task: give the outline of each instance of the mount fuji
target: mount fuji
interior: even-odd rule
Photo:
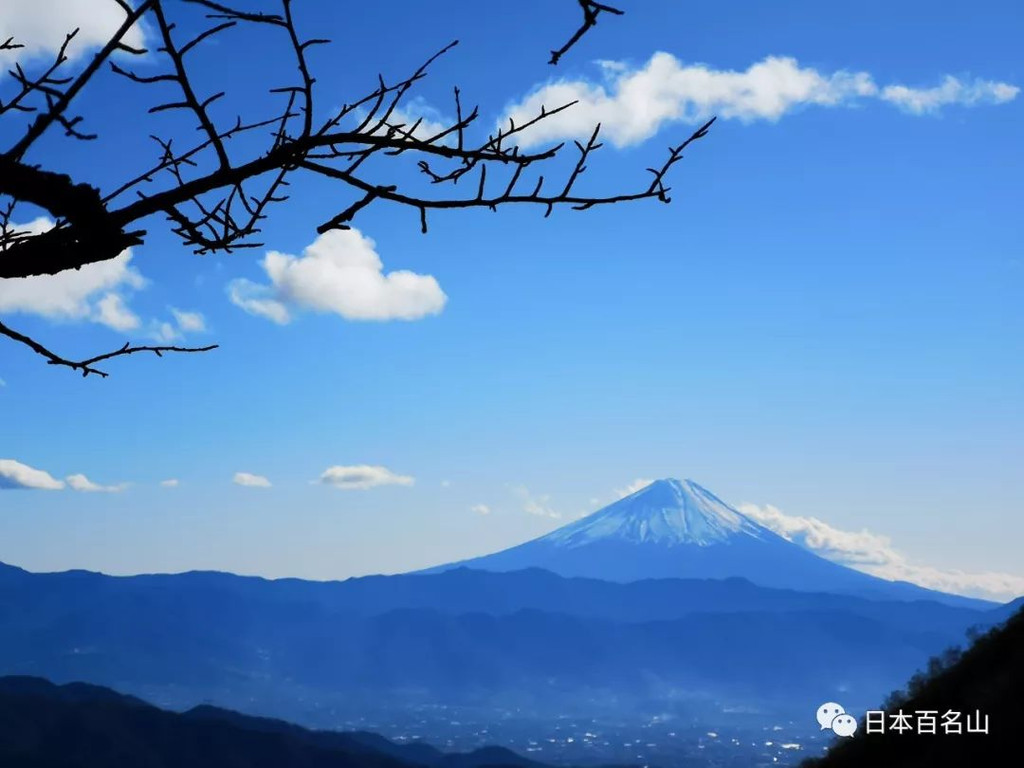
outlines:
[[[666,578],[722,579],[740,577],[761,586],[813,592],[831,592],[887,600],[932,600],[965,607],[991,606],[984,601],[934,591],[910,583],[885,580],[825,559],[778,535],[749,518],[691,480],[661,479],[610,505],[539,538],[492,554],[432,568],[419,573],[434,573],[459,567],[504,572],[538,567],[566,577],[587,577],[619,582]]]

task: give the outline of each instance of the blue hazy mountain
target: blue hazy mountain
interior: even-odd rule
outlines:
[[[447,615],[480,614],[499,616],[530,611],[623,622],[668,621],[695,614],[837,610],[905,628],[924,628],[956,633],[973,624],[992,624],[1012,611],[1012,605],[952,606],[934,600],[889,601],[823,592],[767,588],[738,577],[723,579],[649,579],[633,582],[613,582],[581,577],[566,577],[538,568],[506,572],[455,567],[435,573],[356,577],[341,581],[310,581],[290,578],[274,580],[219,572],[195,572],[117,577],[86,571],[35,573],[0,563],[0,630],[16,631],[20,625],[65,621],[68,614],[115,623],[135,620],[157,613],[168,616],[181,615],[183,627],[218,616],[257,614],[280,620],[299,619],[307,621],[330,616],[367,617],[403,610],[431,611]]]
[[[650,580],[628,583],[562,577],[539,569],[505,573],[458,569],[436,574],[366,577],[337,582],[273,580],[216,573],[114,577],[82,571],[40,574],[0,565],[0,674],[31,674],[63,682],[79,680],[105,685],[168,705],[184,708],[210,698],[222,705],[326,727],[325,712],[389,703],[396,708],[419,703],[472,702],[497,707],[509,702],[539,712],[609,700],[624,711],[636,702],[686,699],[797,708],[833,692],[847,703],[871,704],[937,653],[962,640],[968,626],[993,624],[1003,613],[922,601],[891,601],[759,587],[745,580]]]
[[[513,571],[529,568],[540,568],[568,577],[581,576],[620,582],[666,578],[721,579],[738,576],[761,586],[901,600],[935,600],[954,605],[982,607],[986,602],[925,589],[910,583],[885,580],[824,559],[787,540],[722,501],[718,497],[691,480],[661,479],[594,513],[536,539],[499,552],[422,571],[428,573],[459,567],[496,571]]]

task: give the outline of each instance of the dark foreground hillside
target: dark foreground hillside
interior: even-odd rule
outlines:
[[[158,709],[140,700],[99,687],[81,684],[58,686],[38,677],[0,677],[0,765],[4,768],[234,768],[484,768],[488,766],[514,766],[524,768],[540,765],[501,748],[489,748],[466,754],[445,754],[425,745],[398,745],[372,734],[310,731],[279,721],[247,717],[211,707],[200,707],[181,714]]]
[[[887,705],[885,733],[866,733],[864,720],[860,720],[857,735],[836,745],[826,757],[804,761],[804,768],[932,768],[957,767],[986,768],[993,766],[1024,765],[1024,637],[1024,610],[1023,606],[1002,625],[979,637],[959,659],[944,668],[933,666],[932,674],[912,680],[907,692],[897,693]],[[900,711],[911,714],[920,711],[938,711],[937,733],[917,734],[917,727],[902,733],[889,729],[893,714]],[[949,710],[963,713],[962,726],[968,713],[988,715],[988,733],[946,733],[940,717]]]

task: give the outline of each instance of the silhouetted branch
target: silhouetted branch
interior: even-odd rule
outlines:
[[[426,211],[430,209],[487,208],[494,210],[500,205],[523,203],[544,206],[546,218],[557,205],[567,205],[576,210],[585,210],[597,206],[653,198],[666,203],[671,201],[667,194],[671,190],[664,185],[664,178],[669,168],[682,157],[682,150],[692,142],[705,136],[714,118],[696,131],[679,146],[671,148],[668,160],[658,169],[648,169],[655,177],[647,188],[636,192],[599,197],[590,197],[571,194],[578,176],[586,169],[586,161],[590,153],[602,146],[596,141],[598,133],[596,128],[586,146],[576,142],[580,157],[561,192],[555,195],[541,195],[542,180],[529,194],[514,194],[513,189],[518,176],[514,177],[501,195],[485,196],[486,166],[482,166],[476,197],[469,198],[428,199],[400,193],[395,185],[374,185],[348,171],[322,165],[309,160],[303,162],[302,167],[325,176],[342,181],[363,191],[364,197],[316,229],[321,233],[333,228],[345,228],[344,224],[352,220],[356,213],[375,199],[382,199],[418,209],[421,215],[421,231],[427,232]]]
[[[63,358],[29,337],[14,330],[0,321],[0,334],[23,344],[45,358],[48,364],[67,367],[82,372],[83,377],[94,374],[104,378],[110,375],[92,366],[98,363],[118,357],[125,356],[141,352],[149,352],[161,356],[165,353],[172,352],[189,353],[204,352],[216,349],[219,345],[212,345],[194,348],[171,346],[131,346],[127,343],[117,350],[79,361],[74,361]]]
[[[157,214],[165,217],[181,242],[198,254],[263,246],[256,238],[272,204],[284,202],[292,174],[311,174],[335,181],[353,197],[316,230],[347,229],[358,214],[379,200],[415,209],[426,233],[428,211],[530,204],[540,206],[548,217],[557,205],[577,210],[649,198],[669,202],[666,173],[681,157],[684,148],[707,133],[711,120],[674,148],[661,166],[648,169],[654,180],[632,192],[598,195],[577,192],[578,182],[600,145],[598,125],[586,143],[575,142],[578,154],[556,191],[545,191],[545,175],[531,172],[561,155],[563,143],[529,152],[520,149],[524,132],[575,105],[542,106],[538,114],[493,130],[484,140],[474,143],[469,136],[480,115],[477,107],[466,109],[460,89],[454,88],[454,122],[426,132],[427,121],[406,111],[406,97],[439,57],[455,48],[457,40],[441,48],[407,77],[390,83],[378,74],[375,86],[329,115],[316,115],[316,82],[307,52],[328,40],[299,36],[290,0],[280,0],[280,14],[249,11],[211,0],[186,0],[174,5],[163,0],[142,0],[135,9],[125,0],[114,0],[125,13],[125,19],[101,50],[73,77],[60,77],[74,33],[70,32],[53,61],[34,76],[15,63],[12,74],[16,92],[0,106],[0,117],[35,112],[35,117],[15,143],[0,155],[0,279],[52,275],[115,258],[127,248],[142,244],[147,234],[141,222]],[[173,92],[150,107],[149,113],[180,112],[194,122],[200,138],[181,143],[171,136],[152,136],[158,150],[156,162],[109,191],[101,190],[25,160],[39,138],[55,123],[76,140],[94,138],[81,129],[82,118],[68,113],[74,99],[108,63],[111,73],[143,88],[173,86]],[[198,48],[223,35],[238,33],[256,24],[283,36],[295,63],[296,80],[268,90],[285,101],[283,108],[266,117],[222,123],[211,110],[226,96],[226,88],[202,94],[190,75],[189,63]],[[434,195],[378,177],[381,158],[393,163],[402,156],[412,156],[427,189],[441,188],[472,176],[475,190],[466,196]],[[155,58],[165,69],[142,74],[111,57],[115,52],[140,53],[123,41],[131,29],[146,15],[159,40]],[[129,347],[84,361],[70,362],[3,325],[3,335],[26,344],[53,363],[94,374],[93,363],[139,351],[202,351],[213,348]],[[621,10],[590,0],[578,0],[584,22],[563,47],[551,53],[554,64],[593,27],[601,13],[621,15]],[[55,226],[42,233],[19,232],[13,222],[14,206],[23,201],[49,212]],[[182,39],[170,12],[181,7],[197,8],[209,24],[188,39]],[[265,131],[271,136],[264,151],[241,158],[232,140]],[[16,50],[21,44],[8,38],[0,50]]]
[[[583,20],[580,26],[571,37],[561,48],[551,51],[551,57],[549,61],[550,65],[557,65],[563,55],[567,53],[597,22],[598,16],[603,12],[615,15],[623,15],[623,11],[592,0],[577,0],[583,15]]]
[[[126,17],[123,23],[95,57],[65,90],[47,100],[47,110],[39,115],[19,141],[3,156],[13,160],[20,160],[36,140],[56,121],[64,126],[69,134],[81,138],[85,137],[70,130],[81,118],[66,118],[65,112],[73,99],[91,80],[103,64],[115,50],[136,53],[142,53],[122,43],[122,39],[141,17],[155,5],[159,4],[158,0],[146,0],[133,10],[121,0],[117,0],[122,9],[126,9]],[[64,52],[69,41],[75,33],[71,33],[65,41],[60,51],[55,69],[66,62]]]

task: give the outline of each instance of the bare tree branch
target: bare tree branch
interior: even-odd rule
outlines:
[[[150,352],[162,357],[164,353],[173,352],[190,353],[210,351],[219,347],[214,345],[193,348],[172,346],[131,346],[127,343],[122,347],[116,350],[79,361],[68,360],[58,355],[31,338],[20,333],[0,322],[0,334],[19,342],[27,346],[38,354],[47,359],[47,364],[67,367],[73,370],[80,370],[84,378],[93,373],[105,379],[109,374],[92,366],[97,363],[118,357],[125,356],[141,352]]]
[[[0,156],[0,280],[56,274],[111,259],[146,240],[145,221],[156,215],[165,217],[173,233],[195,253],[229,252],[263,245],[256,237],[271,205],[285,201],[293,175],[316,176],[336,182],[349,197],[316,231],[349,228],[356,216],[374,202],[384,201],[418,211],[422,231],[427,232],[429,211],[497,207],[514,204],[536,205],[548,216],[559,206],[577,210],[646,199],[669,203],[666,175],[688,145],[706,135],[713,120],[698,128],[657,167],[647,169],[654,177],[634,190],[601,195],[579,191],[580,180],[600,145],[598,125],[585,143],[574,142],[577,155],[566,164],[564,180],[556,183],[549,174],[533,172],[563,156],[564,143],[529,152],[522,149],[523,140],[534,127],[573,107],[574,103],[542,107],[535,116],[497,128],[475,143],[470,136],[479,119],[479,109],[465,107],[460,89],[454,88],[454,122],[425,133],[426,120],[408,113],[406,99],[435,61],[458,45],[456,40],[437,51],[407,77],[390,83],[378,74],[375,86],[330,114],[317,116],[317,85],[308,51],[329,41],[299,36],[290,0],[280,0],[280,13],[252,12],[212,0],[187,0],[174,5],[163,0],[142,0],[135,9],[125,0],[113,0],[125,12],[125,19],[98,53],[74,77],[63,77],[74,32],[69,33],[53,61],[33,76],[16,63],[12,72],[15,93],[0,105],[0,118],[36,113],[20,138]],[[138,87],[174,89],[150,107],[148,113],[180,112],[195,124],[199,139],[152,135],[157,151],[156,161],[112,189],[103,190],[26,160],[39,138],[56,123],[69,137],[84,140],[94,136],[81,130],[82,117],[68,113],[74,99],[105,69]],[[268,89],[284,106],[269,116],[223,122],[210,110],[226,96],[226,88],[202,94],[188,67],[195,51],[212,40],[249,29],[255,25],[282,36],[296,67],[293,83]],[[26,345],[53,364],[102,375],[93,364],[137,352],[198,352],[216,348],[129,346],[82,361],[70,361],[3,324],[0,334]],[[123,41],[131,29],[146,15],[160,40],[156,58],[165,68],[143,74],[111,58],[115,52],[140,53]],[[576,0],[584,16],[580,28],[550,58],[554,65],[595,25],[600,14],[621,15],[623,11],[592,0]],[[25,233],[12,224],[16,204],[24,202],[47,211],[56,224],[44,233]],[[195,9],[207,22],[188,39],[183,39],[170,10]],[[239,136],[253,137],[269,132],[266,150],[243,158],[235,150]],[[411,158],[419,180],[381,177],[404,158]],[[472,178],[473,191],[457,196],[450,191],[463,179]],[[7,38],[0,50],[16,50],[22,44]]]
[[[596,25],[598,16],[603,12],[615,15],[623,15],[623,11],[607,5],[591,0],[577,0],[583,15],[583,20],[580,26],[571,37],[561,48],[551,51],[551,57],[548,64],[557,65],[563,56],[592,28]]]
[[[5,153],[4,157],[14,160],[20,160],[36,140],[55,122],[60,122],[67,127],[70,121],[72,126],[78,120],[73,118],[69,121],[65,116],[65,112],[73,99],[90,81],[110,55],[116,50],[131,51],[135,50],[123,44],[122,39],[144,14],[157,4],[159,0],[145,0],[137,8],[127,13],[126,19],[106,44],[87,66],[58,97],[48,102],[48,109],[37,117],[20,141]],[[66,61],[64,53],[69,37],[62,46],[58,59],[58,67]],[[121,8],[129,8],[122,1]]]

